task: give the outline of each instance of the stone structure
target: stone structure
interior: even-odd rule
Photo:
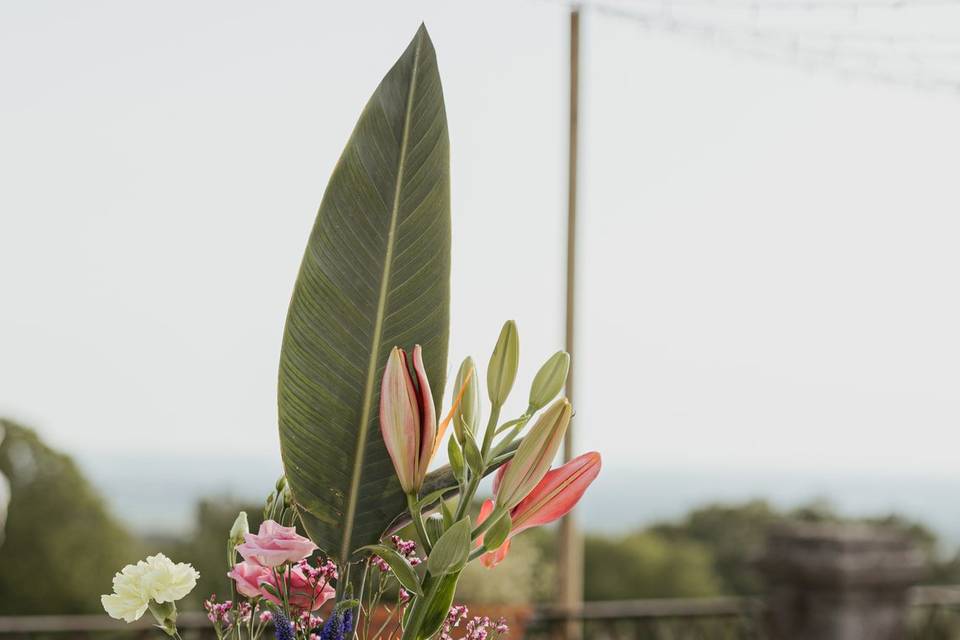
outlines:
[[[908,589],[924,576],[924,556],[906,536],[896,531],[863,525],[800,523],[776,526],[769,534],[767,552],[759,565],[767,583],[767,604],[771,637],[777,640],[899,640],[905,637]]]

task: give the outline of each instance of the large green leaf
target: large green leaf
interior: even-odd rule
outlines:
[[[450,242],[449,141],[442,91],[434,49],[425,28],[421,27],[404,53],[383,79],[363,111],[330,179],[305,253],[288,312],[281,355],[278,396],[280,439],[285,472],[306,531],[322,551],[345,562],[362,545],[374,544],[406,504],[378,428],[379,381],[391,347],[421,344],[435,402],[440,407],[445,382],[449,321]]]

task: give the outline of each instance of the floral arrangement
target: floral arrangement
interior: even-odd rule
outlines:
[[[532,380],[525,411],[506,421],[500,416],[516,382],[520,340],[514,321],[503,325],[484,376],[489,406],[483,427],[479,373],[472,357],[460,364],[446,414],[441,417],[449,317],[449,190],[447,130],[435,53],[423,26],[380,85],[364,111],[327,187],[291,302],[281,356],[279,398],[281,452],[285,471],[267,500],[257,533],[250,532],[246,513],[240,513],[227,537],[225,574],[230,580],[231,598],[221,601],[211,595],[203,605],[219,640],[255,640],[270,632],[277,640],[498,639],[509,633],[505,621],[470,616],[466,607],[453,602],[463,567],[474,560],[491,569],[507,556],[512,538],[525,530],[555,521],[571,510],[601,470],[600,454],[591,452],[551,469],[574,412],[562,394],[571,359],[561,350],[546,361]],[[188,564],[177,564],[160,554],[124,568],[113,579],[113,593],[101,597],[110,616],[133,623],[149,611],[161,630],[179,639],[176,603],[194,589],[199,574]],[[492,476],[492,495],[474,509],[483,478]],[[450,462],[431,471],[432,461],[443,447]],[[399,536],[406,526],[415,540]]]

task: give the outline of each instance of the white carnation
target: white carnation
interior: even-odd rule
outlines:
[[[138,562],[136,565],[128,565],[115,575],[113,581],[113,594],[100,596],[105,611],[112,617],[129,623],[139,619],[146,611],[151,600],[158,603],[173,602],[186,596],[195,586],[199,574],[191,565],[184,563],[174,563],[161,553]]]
[[[189,563],[174,563],[161,553],[147,558],[146,562],[150,569],[143,579],[148,588],[151,599],[159,603],[176,601],[187,595],[195,586],[200,574]]]

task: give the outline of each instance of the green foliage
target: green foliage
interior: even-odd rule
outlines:
[[[652,526],[649,530],[653,533],[678,543],[690,542],[700,545],[709,552],[712,562],[712,570],[725,594],[756,594],[763,588],[759,577],[753,568],[753,562],[763,551],[767,531],[770,525],[784,517],[764,501],[757,500],[737,505],[710,505],[693,511],[678,523],[665,523]]]
[[[0,471],[9,481],[11,493],[5,539],[0,546],[0,614],[19,614],[86,613],[100,611],[99,595],[110,591],[112,575],[123,565],[137,560],[140,550],[131,536],[108,512],[101,498],[69,457],[46,446],[33,431],[10,421],[0,419],[0,429],[7,435],[0,444]]]
[[[417,640],[427,640],[439,631],[453,603],[460,574],[459,570],[441,575],[431,575],[427,577],[424,587],[428,592],[433,594],[429,604],[424,611],[417,635]],[[409,629],[405,629],[404,637],[408,636]],[[415,609],[412,615],[416,615]]]
[[[437,576],[460,572],[466,564],[471,548],[471,524],[469,518],[463,518],[452,525],[438,540],[428,558],[427,569],[430,574]]]
[[[587,536],[585,546],[585,564],[587,568],[584,587],[585,598],[589,600],[607,600],[660,597],[696,597],[716,595],[721,592],[721,584],[713,572],[711,553],[707,548],[693,541],[675,541],[653,533],[638,533],[619,538]]]
[[[394,548],[380,544],[363,547],[359,551],[368,551],[372,554],[377,555],[385,561],[391,568],[395,577],[402,587],[416,596],[422,595],[419,579],[416,573],[406,558],[397,552]]]
[[[406,503],[380,435],[378,423],[379,381],[391,347],[421,344],[435,404],[440,407],[444,389],[449,323],[450,230],[449,141],[441,84],[434,49],[425,28],[421,27],[405,52],[385,76],[364,109],[329,182],[302,263],[289,308],[281,354],[279,385],[280,438],[285,471],[308,534],[324,551],[345,562],[360,545],[375,544]]]

